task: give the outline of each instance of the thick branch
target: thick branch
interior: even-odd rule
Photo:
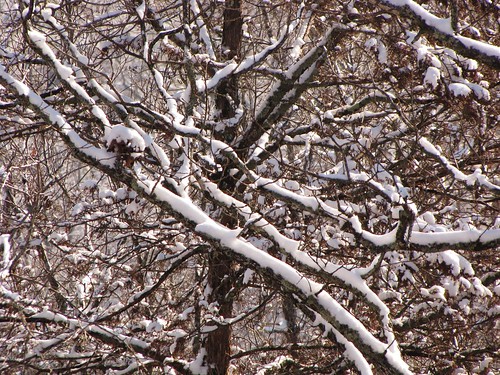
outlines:
[[[434,37],[446,46],[453,49],[463,56],[477,60],[496,70],[500,70],[500,47],[465,37],[455,33],[452,28],[450,20],[446,20],[435,16],[423,8],[418,4],[411,0],[381,0],[381,3],[395,10],[401,15],[417,22],[421,29],[421,31]]]

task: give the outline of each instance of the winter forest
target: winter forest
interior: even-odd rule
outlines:
[[[1,0],[0,15],[0,374],[259,374],[499,374],[500,367],[500,4],[495,0],[54,0]]]

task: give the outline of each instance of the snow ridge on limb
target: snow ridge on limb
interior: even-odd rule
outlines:
[[[246,221],[244,228],[250,226],[260,232],[264,232],[275,244],[283,254],[293,256],[291,257],[309,271],[327,280],[334,279],[336,283],[340,284],[362,298],[378,315],[383,327],[384,334],[388,342],[392,342],[395,338],[389,324],[390,318],[389,316],[390,312],[388,308],[370,288],[362,277],[362,274],[358,268],[349,269],[342,265],[336,264],[322,258],[312,256],[301,250],[300,251],[301,242],[287,237],[280,233],[278,229],[259,214],[255,213],[248,205],[226,194],[217,188],[216,184],[209,181],[203,181],[201,185],[203,189],[209,193],[218,203],[227,207],[235,209]]]
[[[446,232],[425,233],[413,231],[410,238],[410,244],[419,250],[427,252],[430,250],[433,252],[454,248],[459,249],[465,248],[471,250],[478,250],[494,248],[500,245],[500,229],[479,230],[473,229],[474,230],[469,230]]]
[[[467,185],[472,186],[476,183],[496,192],[500,192],[500,186],[494,184],[489,181],[487,177],[483,176],[480,169],[476,169],[472,174],[467,175],[462,172],[451,164],[446,157],[442,155],[440,151],[430,142],[424,137],[419,139],[419,143],[422,147],[426,153],[434,157],[440,161],[453,175],[457,180],[464,181]]]
[[[419,4],[411,0],[380,0],[381,3],[394,9],[403,15],[408,17],[416,21],[420,24],[422,31],[429,33],[438,38],[442,43],[451,48],[463,56],[475,59],[497,70],[500,70],[500,47],[476,40],[468,38],[458,34],[453,30],[450,19],[443,19],[436,16],[426,10]]]
[[[153,180],[129,180],[121,180],[133,188],[141,195],[153,203],[171,212],[180,220],[190,227],[200,236],[225,250],[229,251],[242,260],[257,265],[256,269],[267,277],[270,277],[286,287],[284,288],[298,297],[301,303],[320,313],[324,318],[359,348],[364,355],[374,361],[385,366],[396,374],[406,374],[410,373],[407,366],[402,359],[398,351],[392,351],[389,347],[396,344],[392,342],[387,344],[377,339],[353,316],[349,313],[333,298],[326,292],[322,290],[323,286],[311,280],[286,263],[266,253],[239,237],[243,228],[230,229],[214,221],[187,197],[179,197]]]
[[[0,285],[0,298],[6,301],[7,304],[16,304],[17,308],[21,307],[19,319],[25,322],[36,323],[50,323],[65,326],[72,332],[59,335],[53,339],[47,340],[43,340],[32,350],[26,354],[25,359],[41,356],[46,351],[62,343],[70,336],[84,332],[104,343],[109,344],[122,348],[131,349],[136,352],[177,370],[182,374],[191,375],[192,373],[189,369],[189,363],[184,361],[176,360],[152,348],[148,342],[131,336],[125,335],[109,327],[80,319],[70,317],[61,313],[55,312],[45,308],[43,309],[37,308],[34,302],[23,298]],[[0,356],[0,370],[6,370],[9,366],[10,358]]]
[[[297,21],[293,21],[289,26],[274,43],[255,54],[247,57],[239,63],[231,62],[222,68],[215,72],[212,78],[206,81],[201,79],[197,80],[197,89],[199,93],[211,90],[219,85],[219,83],[228,78],[235,75],[242,74],[250,70],[262,62],[272,53],[282,46],[288,37],[295,29],[297,25]],[[302,6],[296,18],[300,18],[303,8]]]
[[[297,85],[310,81],[315,74],[317,66],[325,56],[325,47],[333,41],[340,39],[349,28],[341,24],[335,24],[327,30],[320,42],[301,59],[290,67],[284,74],[287,77],[275,83],[270,93],[256,113],[256,119],[239,139],[236,148],[245,154],[247,149],[255,144],[261,137],[291,106],[295,101],[293,99],[298,97],[307,89],[306,85]]]
[[[54,69],[59,78],[77,97],[91,107],[91,111],[98,121],[102,124],[104,128],[110,128],[111,125],[104,111],[98,106],[90,95],[86,91],[76,80],[74,74],[73,69],[63,64],[56,56],[50,47],[46,42],[46,37],[40,32],[28,29],[27,31],[27,35],[34,48]]]
[[[2,64],[0,64],[0,82],[22,98],[44,118],[50,124],[56,127],[70,143],[72,147],[86,157],[96,161],[108,168],[114,166],[116,161],[116,154],[95,146],[82,139],[69,123],[66,120],[62,114],[55,109],[40,96],[23,83],[10,75]]]

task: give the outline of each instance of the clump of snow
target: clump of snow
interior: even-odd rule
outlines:
[[[136,11],[138,15],[141,20],[144,19],[144,18],[146,7],[145,1],[143,1],[136,9]]]
[[[151,332],[161,332],[164,328],[165,327],[167,322],[165,320],[161,319],[157,319],[157,320],[149,322],[148,321],[148,325],[146,327],[146,332],[150,333]]]
[[[421,288],[421,294],[426,297],[430,297],[428,298],[443,300],[441,301],[446,302],[445,292],[445,288],[435,285],[428,289],[424,288]]]
[[[439,82],[440,76],[440,72],[438,68],[434,67],[429,67],[426,72],[424,79],[424,84],[428,84],[435,88],[437,87]]]
[[[381,64],[386,64],[388,60],[388,53],[387,48],[384,43],[383,44],[381,40],[378,40],[377,48],[378,54],[378,59]]]
[[[63,234],[55,232],[54,232],[49,235],[48,239],[54,242],[55,243],[60,243],[68,240],[67,235],[68,234],[62,233]]]
[[[134,153],[142,153],[145,149],[145,142],[142,136],[135,130],[122,125],[116,125],[105,129],[104,140],[108,149],[112,148],[117,145],[125,146],[127,150],[128,150]]]
[[[450,83],[448,87],[449,89],[456,97],[461,96],[468,96],[471,92],[472,90],[466,85],[462,83]]]
[[[299,191],[300,189],[300,185],[297,181],[293,180],[290,180],[285,182],[285,188],[292,191]]]
[[[128,193],[127,189],[123,188],[120,188],[116,190],[115,195],[115,199],[119,201],[120,201],[124,200],[128,198]]]
[[[448,250],[439,253],[433,254],[428,254],[428,259],[432,261],[436,261],[447,264],[450,268],[453,275],[457,276],[463,271],[465,274],[473,276],[475,273],[472,266],[466,258],[452,250]]]
[[[141,207],[139,203],[135,200],[132,201],[132,202],[126,205],[125,209],[125,213],[130,216],[131,215],[138,213]]]
[[[278,356],[274,361],[268,364],[264,365],[262,369],[260,369],[257,373],[257,375],[264,375],[268,373],[273,370],[277,370],[281,368],[289,361],[293,362],[293,358],[286,356]]]
[[[87,179],[83,181],[82,182],[80,185],[80,189],[84,190],[85,189],[89,189],[89,190],[93,189],[97,187],[97,181],[93,179]]]
[[[488,101],[490,100],[491,96],[490,97],[490,92],[486,88],[481,85],[473,83],[467,83],[467,85],[474,93],[477,97],[478,99],[482,99]]]
[[[206,374],[208,370],[204,364],[204,360],[206,353],[206,349],[202,348],[196,357],[193,361],[189,363],[189,369],[192,373],[197,374]]]
[[[112,203],[115,198],[115,192],[109,189],[105,188],[101,188],[98,195],[100,199],[102,199],[105,203],[110,204]]]
[[[88,206],[89,205],[83,202],[78,202],[80,203],[75,204],[72,209],[71,212],[71,216],[76,216],[82,213]]]
[[[247,285],[252,279],[254,273],[255,272],[250,269],[247,269],[244,274],[243,283],[243,285]]]
[[[2,270],[0,274],[0,279],[5,279],[8,275],[8,270],[10,266],[11,262],[11,256],[10,245],[9,241],[10,235],[8,234],[2,234],[0,237],[0,244],[3,249],[3,255]]]

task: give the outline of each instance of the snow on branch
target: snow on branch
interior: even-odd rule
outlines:
[[[417,248],[424,251],[429,248],[433,251],[439,251],[445,249],[457,248],[458,249],[462,248],[472,250],[486,248],[494,248],[500,245],[500,229],[479,230],[476,229],[472,230],[457,231],[445,232],[433,232],[425,233],[413,231],[409,242]]]
[[[41,13],[43,18],[47,22],[60,34],[63,39],[67,44],[71,52],[80,64],[85,65],[89,64],[89,59],[79,51],[77,47],[70,39],[67,33],[64,28],[53,16],[53,8],[56,8],[55,4],[48,4],[48,6],[42,9]]]
[[[370,365],[359,350],[347,339],[337,330],[333,326],[323,319],[320,315],[315,312],[311,310],[306,310],[305,313],[314,316],[313,325],[320,327],[327,336],[332,338],[345,348],[344,356],[348,360],[353,362],[355,366],[360,372],[363,375],[372,375],[373,373]]]
[[[94,100],[76,80],[72,68],[65,65],[58,59],[46,41],[46,37],[40,32],[28,29],[27,34],[29,39],[33,45],[35,50],[46,60],[47,60],[54,69],[59,78],[78,98],[82,100],[92,108],[91,112],[102,124],[105,128],[112,127],[104,111],[98,106],[96,104]]]
[[[311,280],[294,268],[286,263],[257,248],[239,236],[243,228],[230,229],[213,220],[187,197],[180,197],[153,180],[144,179],[132,181],[122,181],[134,186],[136,191],[153,203],[168,210],[188,226],[193,228],[194,232],[203,238],[242,259],[256,265],[256,271],[276,280],[290,292],[298,296],[302,303],[320,312],[325,319],[354,343],[367,358],[374,358],[386,364],[395,373],[409,373],[407,366],[398,353],[389,348],[393,343],[385,344],[377,339],[353,316],[349,313],[331,296],[323,290],[323,286]]]
[[[294,260],[327,280],[333,279],[354,293],[361,296],[367,303],[370,306],[374,308],[382,319],[382,323],[384,327],[384,333],[390,342],[395,339],[389,326],[389,309],[368,286],[356,269],[350,270],[341,265],[335,264],[325,259],[314,257],[298,249],[302,246],[301,242],[289,238],[280,233],[278,229],[259,214],[253,212],[249,206],[242,202],[226,194],[217,188],[216,184],[204,180],[202,185],[217,202],[229,208],[234,208],[246,221],[245,228],[248,224],[257,230],[266,233],[275,243],[283,254],[292,256]]]
[[[22,98],[44,118],[50,124],[56,127],[69,141],[74,149],[86,157],[96,161],[107,167],[113,167],[116,160],[116,154],[109,152],[104,149],[95,146],[82,139],[69,123],[66,120],[62,114],[55,109],[40,96],[23,83],[10,75],[2,64],[0,64],[0,82],[11,89],[15,94]]]
[[[275,83],[269,94],[262,104],[257,110],[255,117],[256,119],[244,134],[239,138],[237,148],[245,150],[254,145],[266,131],[270,129],[277,121],[292,105],[295,101],[307,88],[304,84],[312,79],[316,71],[318,64],[325,56],[325,47],[333,41],[340,39],[349,28],[345,25],[334,23],[325,33],[320,41],[301,59],[289,67],[284,74],[286,78]]]
[[[0,270],[0,280],[4,280],[9,274],[10,270],[10,267],[12,263],[11,256],[10,235],[8,234],[1,234],[0,237],[0,249],[1,249],[3,253],[2,260],[2,264]]]
[[[423,148],[426,153],[434,157],[440,161],[443,166],[450,171],[457,180],[466,182],[467,186],[473,186],[476,182],[480,185],[497,192],[500,192],[500,186],[494,184],[490,182],[486,176],[484,176],[479,168],[472,173],[468,175],[465,174],[451,164],[446,157],[442,155],[440,151],[429,141],[425,137],[419,138],[419,143]]]
[[[382,4],[386,5],[415,20],[420,24],[422,30],[430,33],[439,39],[442,43],[451,48],[463,56],[475,59],[497,70],[500,70],[500,47],[476,40],[465,37],[456,33],[452,26],[451,19],[446,19],[440,18],[427,11],[419,4],[411,0],[381,0]]]
[[[196,81],[197,86],[197,90],[201,93],[212,89],[218,85],[222,81],[234,75],[242,74],[250,70],[265,60],[269,55],[282,46],[289,35],[296,27],[297,22],[293,22],[281,35],[278,40],[271,44],[270,46],[266,47],[259,52],[244,59],[239,63],[231,62],[216,72],[213,77],[206,81],[200,79]]]
[[[205,23],[202,18],[200,9],[196,0],[191,0],[190,2],[191,10],[195,17],[196,23],[199,29],[199,33],[201,38],[205,44],[209,58],[215,61],[216,58],[213,46]]]
[[[46,308],[40,310],[34,302],[23,298],[19,295],[10,291],[0,284],[0,299],[6,300],[8,304],[16,303],[16,310],[22,315],[21,319],[25,322],[37,323],[54,324],[67,327],[71,332],[58,335],[51,339],[47,340],[38,340],[38,344],[24,356],[25,360],[38,356],[60,344],[75,334],[83,331],[102,342],[115,347],[130,350],[135,353],[139,353],[147,357],[173,368],[182,374],[191,375],[192,373],[189,369],[189,363],[169,357],[154,348],[146,341],[120,333],[121,329],[113,329],[101,324],[70,317],[64,314],[58,312],[54,312]],[[0,370],[5,370],[10,358],[0,356]],[[19,319],[19,317],[11,316],[10,319],[14,320]]]

